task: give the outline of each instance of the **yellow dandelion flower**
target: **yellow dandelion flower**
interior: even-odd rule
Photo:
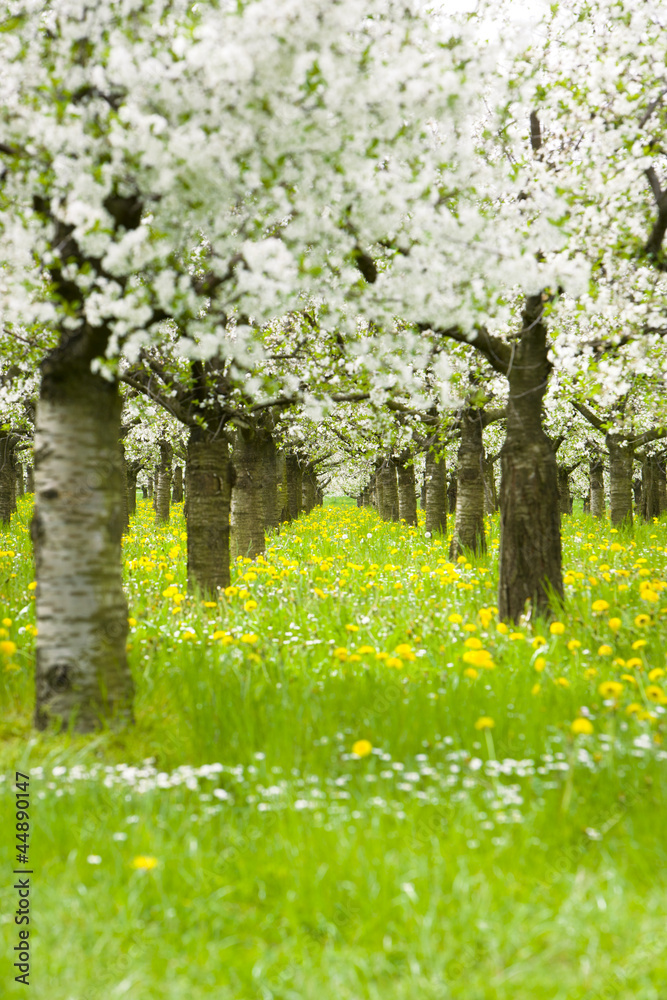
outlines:
[[[610,608],[610,604],[606,600],[598,599],[592,603],[591,608],[594,612],[599,613],[606,611]]]
[[[244,602],[244,610],[247,612],[252,611],[258,607],[257,601],[251,599]]]
[[[494,728],[495,724],[493,718],[484,716],[479,718],[474,724],[474,728],[479,731]]]
[[[566,627],[561,621],[555,621],[550,624],[549,630],[552,635],[562,635],[566,631]]]
[[[258,636],[252,632],[248,634],[244,634],[240,637],[240,641],[246,644],[255,644],[258,640]]]
[[[621,626],[622,623],[620,618],[617,617],[613,617],[608,620],[608,625],[613,631],[617,631]]]
[[[532,686],[531,691],[531,695],[536,695],[540,693],[541,689],[541,687],[540,683],[536,683]]]
[[[567,645],[568,651],[574,652],[581,647],[581,643],[578,639],[573,639],[568,641]]]
[[[598,649],[598,656],[605,656],[612,655],[613,651],[612,647],[606,644],[602,644]]]
[[[584,675],[586,679],[591,679],[595,677],[598,673],[597,669],[593,667],[589,667],[584,671]]]
[[[547,662],[544,656],[538,656],[535,660],[534,664],[534,668],[537,672],[541,672],[545,669]]]
[[[453,624],[459,624],[463,622],[463,617],[457,613],[453,613],[448,616],[448,621]]]
[[[371,754],[373,749],[372,744],[366,739],[362,739],[355,742],[352,747],[352,753],[360,758]]]
[[[601,696],[605,699],[617,698],[622,693],[624,685],[622,683],[615,681],[605,681],[599,685],[598,690]]]
[[[375,647],[368,645],[362,645],[358,650],[358,654],[362,655],[375,654]]]
[[[464,641],[464,646],[469,649],[483,649],[483,644],[479,638],[475,637],[470,637]]]
[[[147,856],[137,856],[132,860],[131,865],[134,869],[147,871],[155,869],[159,863],[155,857]]]
[[[10,640],[4,640],[0,642],[0,653],[6,656],[10,656],[14,654],[17,649],[17,644]]]
[[[390,668],[401,669],[403,665],[403,662],[401,658],[394,656],[388,656],[385,661],[385,665]]]
[[[629,715],[641,713],[644,711],[643,706],[637,702],[633,702],[626,707],[625,712]]]
[[[666,699],[662,688],[657,685],[651,684],[646,687],[645,692],[647,698],[653,702],[662,704]]]
[[[665,671],[661,668],[657,667],[652,669],[648,674],[648,679],[652,682],[656,680],[665,675]]]
[[[627,660],[625,664],[626,668],[630,669],[634,668],[643,667],[643,662],[639,657],[634,657]]]
[[[580,717],[573,721],[570,727],[572,733],[576,735],[581,734],[585,734],[589,735],[594,732],[594,728],[590,720]]]
[[[2,625],[7,628],[9,628],[12,624],[12,619],[10,618],[6,617],[2,619]]]
[[[570,688],[570,683],[567,678],[561,676],[555,680],[555,683],[564,688]]]
[[[478,672],[474,667],[468,667],[463,671],[463,675],[471,679],[475,679],[479,676]]]
[[[642,627],[648,625],[650,622],[650,616],[646,614],[640,614],[635,617],[634,622],[635,626]]]

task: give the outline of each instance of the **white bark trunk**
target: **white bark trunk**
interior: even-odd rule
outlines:
[[[38,586],[36,594],[37,627],[36,698],[35,725],[44,729],[54,717],[82,733],[98,728],[103,722],[115,724],[132,720],[133,683],[126,659],[127,606],[122,587],[121,558],[121,508],[120,401],[116,387],[89,372],[88,364],[70,369],[65,359],[52,378],[45,376],[37,413],[35,440],[35,511],[32,528]]]

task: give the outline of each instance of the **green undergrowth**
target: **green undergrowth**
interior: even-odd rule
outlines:
[[[32,732],[35,603],[29,535],[30,500],[26,498],[0,545],[0,683],[4,884],[2,929],[5,996],[22,995],[7,958],[16,940],[12,884],[13,770],[31,774],[32,995],[40,1000],[223,998],[227,1000],[377,1000],[518,998],[658,1000],[666,978],[662,936],[665,914],[665,678],[667,522],[638,525],[630,535],[578,513],[563,519],[565,600],[554,621],[527,618],[509,627],[497,619],[498,517],[488,518],[489,555],[451,563],[447,539],[379,519],[347,498],[335,498],[269,539],[265,557],[236,563],[231,587],[214,603],[186,593],[185,527],[179,507],[168,526],[155,527],[149,502],[141,502],[124,547],[129,613],[129,658],[136,685],[136,726],[84,736]]]

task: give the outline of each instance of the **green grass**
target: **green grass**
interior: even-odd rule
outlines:
[[[3,627],[18,648],[0,664],[3,862],[3,997],[23,995],[10,970],[16,893],[12,888],[13,769],[32,773],[32,996],[40,1000],[219,998],[223,1000],[441,1000],[662,998],[667,969],[663,943],[666,892],[664,711],[661,675],[667,629],[666,523],[637,526],[631,538],[578,513],[563,520],[566,597],[560,636],[539,619],[498,631],[495,609],[497,517],[489,520],[490,556],[451,566],[445,539],[427,538],[422,530],[386,524],[340,497],[272,538],[264,561],[236,565],[232,589],[211,609],[185,594],[184,525],[178,510],[167,529],[153,526],[149,502],[142,502],[125,547],[137,723],[131,730],[80,737],[31,733],[34,624],[27,499],[0,549],[15,553],[0,559]],[[463,644],[472,637],[488,652],[489,669],[463,661],[483,654]],[[583,712],[592,722],[593,734],[574,736],[570,724]],[[370,740],[374,752],[360,758],[350,751],[357,740]],[[157,862],[149,871],[132,866],[143,855]],[[494,720],[491,730],[474,727],[482,716]]]

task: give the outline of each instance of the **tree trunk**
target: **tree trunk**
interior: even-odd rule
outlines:
[[[660,515],[667,509],[667,456],[663,452],[658,458],[657,470],[658,480],[659,507]]]
[[[294,452],[288,452],[286,456],[286,485],[288,512],[290,521],[297,519],[301,512],[302,508],[302,471],[298,458]]]
[[[235,437],[233,459],[236,472],[236,479],[232,493],[231,517],[232,521],[232,558],[244,557],[253,558],[265,551],[264,516],[264,496],[263,453],[259,434],[253,429],[238,428]]]
[[[572,499],[570,487],[570,478],[567,466],[558,465],[557,469],[558,483],[558,491],[559,507],[561,515],[572,513]]]
[[[604,468],[601,456],[597,454],[592,454],[589,459],[590,505],[590,514],[595,517],[604,519],[605,513],[604,477],[603,476]]]
[[[126,461],[127,491],[127,496],[128,514],[131,519],[136,513],[136,502],[137,482],[138,474],[142,467],[142,462],[135,460]]]
[[[147,480],[147,498],[153,500],[154,498],[154,481],[152,476],[149,476]]]
[[[425,512],[426,506],[427,484],[427,476],[426,469],[425,467],[422,477],[422,482],[420,492],[420,499],[421,509]]]
[[[480,410],[467,406],[462,413],[461,426],[461,440],[458,452],[457,485],[457,499],[454,532],[450,548],[450,559],[455,559],[466,550],[477,555],[486,552],[486,543],[484,523],[484,505],[485,493],[483,431]]]
[[[399,513],[398,488],[397,481],[396,466],[391,456],[387,456],[380,467],[377,475],[378,481],[381,485],[382,506],[379,512],[381,517],[387,521],[399,521]]]
[[[36,593],[37,637],[35,726],[43,730],[53,718],[80,732],[92,731],[103,723],[119,724],[132,720],[133,681],[126,659],[127,605],[122,586],[121,555],[121,457],[119,449],[121,401],[116,384],[90,372],[90,362],[105,349],[96,333],[71,334],[65,344],[48,354],[42,365],[42,383],[37,412],[35,438],[35,510],[32,529],[38,587]]]
[[[417,526],[417,512],[416,489],[414,466],[410,452],[405,452],[396,460],[396,465],[398,489],[399,518],[408,525]]]
[[[492,514],[498,511],[498,495],[495,477],[495,462],[490,460],[484,455],[483,466],[484,464],[484,501],[485,513]]]
[[[307,463],[302,474],[302,497],[303,509],[305,513],[309,513],[314,507],[316,503],[317,483],[317,479],[314,467],[309,463]]]
[[[262,475],[264,526],[267,531],[278,529],[281,518],[281,508],[278,487],[278,454],[274,439],[269,430],[263,430],[260,434],[260,445],[262,453],[261,471]]]
[[[610,519],[613,527],[631,527],[633,522],[633,492],[632,488],[633,470],[633,448],[624,439],[612,434],[606,434],[606,440],[609,456]]]
[[[447,483],[446,487],[447,497],[448,512],[455,515],[457,503],[457,494],[458,486],[457,475],[455,471],[452,471],[447,478]]]
[[[8,525],[11,521],[14,486],[14,450],[16,443],[16,437],[5,432],[0,432],[0,524]]]
[[[32,465],[28,465],[26,469],[26,493],[34,493],[34,470]]]
[[[438,532],[445,533],[447,529],[447,512],[448,500],[446,488],[446,468],[444,456],[438,459],[429,449],[426,455],[426,464],[425,471],[426,483],[425,530],[430,533]]]
[[[171,443],[164,439],[159,439],[158,444],[160,452],[160,460],[157,471],[156,480],[157,485],[155,499],[155,519],[157,523],[168,523],[170,518],[170,508],[172,473],[173,449]]]
[[[183,467],[179,464],[174,467],[172,481],[172,504],[182,503],[184,498],[183,485]]]
[[[281,450],[277,450],[276,455],[277,506],[278,512],[278,524],[290,521],[289,513],[287,487],[287,475],[286,458],[285,453]]]
[[[223,437],[215,437],[204,428],[191,428],[187,448],[186,472],[187,512],[187,572],[189,589],[198,591],[204,596],[216,598],[218,589],[230,586],[230,567],[229,552],[231,495],[234,478],[234,469],[230,461],[227,443]]]
[[[119,443],[121,479],[121,512],[122,536],[128,532],[130,519],[129,510],[127,463],[122,437]]]
[[[646,456],[642,464],[641,498],[640,505],[642,519],[647,522],[660,515],[660,506],[659,463],[656,455]]]
[[[549,590],[559,597],[563,595],[561,547],[556,458],[550,441],[542,428],[542,404],[551,369],[548,357],[547,332],[542,320],[543,305],[541,295],[528,298],[522,315],[523,331],[516,347],[508,374],[509,390],[506,437],[501,453],[500,521],[501,525],[498,605],[500,618],[517,621],[524,611],[530,601],[537,613],[549,613]]]
[[[23,464],[18,461],[15,464],[16,497],[25,495],[24,479]]]

